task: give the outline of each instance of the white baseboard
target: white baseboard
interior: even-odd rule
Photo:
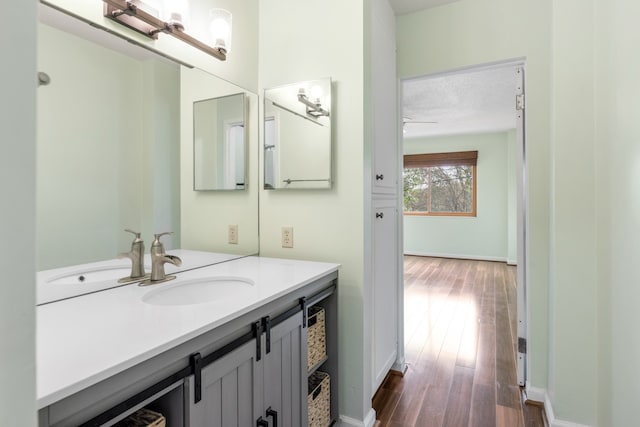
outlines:
[[[362,421],[343,415],[340,416],[340,426],[347,427],[373,427],[375,423],[376,419],[376,414],[374,409],[370,409],[369,413],[367,415],[363,421]]]
[[[526,390],[527,399],[544,403],[544,410],[550,427],[592,427],[586,425],[557,419],[554,414],[553,407],[546,389],[531,387],[527,381]]]
[[[517,260],[507,259],[506,262],[508,265],[513,266],[517,266]]]
[[[453,254],[435,253],[430,253],[415,251],[404,251],[404,255],[422,256],[429,257],[447,258],[460,259],[464,259],[484,261],[507,262],[507,257],[494,257],[478,255]]]

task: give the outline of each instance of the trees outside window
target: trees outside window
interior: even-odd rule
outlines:
[[[476,216],[476,173],[477,151],[467,152],[409,155],[405,155],[404,182],[404,214],[423,215]]]

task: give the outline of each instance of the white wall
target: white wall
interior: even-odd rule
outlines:
[[[550,123],[549,112],[551,88],[550,70],[551,18],[551,1],[476,0],[456,2],[420,12],[398,17],[398,69],[401,79],[514,58],[526,57],[527,121],[527,165],[529,169],[528,193],[530,210],[527,248],[530,264],[527,274],[529,286],[528,301],[531,308],[529,315],[529,380],[538,387],[546,388],[548,373],[548,341],[549,223],[549,192],[550,184],[549,143]]]
[[[195,101],[244,92],[241,88],[226,81],[215,78],[200,70],[182,67],[180,75],[181,79],[181,88],[180,171],[181,247],[186,249],[211,251],[238,254],[249,254],[258,252],[258,189],[256,185],[258,181],[258,102],[257,95],[246,92],[246,102],[248,103],[246,136],[248,140],[247,147],[248,158],[246,162],[248,181],[244,191],[193,191],[194,182],[193,105]],[[238,225],[238,244],[228,244],[228,225]]]
[[[2,205],[0,212],[0,233],[3,243],[0,249],[0,271],[2,275],[0,286],[0,385],[0,425],[28,427],[36,426],[35,381],[35,204],[36,54],[36,2],[17,2],[4,5],[7,16],[12,16],[0,28],[0,51],[5,58],[11,58],[11,66],[1,67],[0,92],[5,100],[0,106],[0,127],[4,135],[0,139],[0,198]]]
[[[509,153],[514,153],[513,149],[509,149],[510,142],[508,132],[463,135],[414,139],[406,139],[403,144],[404,154],[413,154],[467,151],[478,151],[477,175],[476,179],[477,191],[477,217],[449,216],[430,216],[404,215],[404,254],[452,257],[506,261],[509,254],[509,246],[516,246],[508,240],[515,237],[515,218],[509,219],[509,185],[515,186],[515,168],[510,168],[515,162],[515,156],[509,157]],[[515,216],[515,207],[510,213]],[[510,200],[515,206],[515,199]],[[513,175],[509,176],[510,169]],[[513,229],[509,229],[510,223]]]
[[[361,421],[371,406],[368,385],[365,393],[364,370],[370,371],[370,354],[365,355],[363,343],[365,330],[363,322],[363,145],[363,1],[330,0],[321,2],[302,2],[295,0],[260,0],[260,89],[301,81],[331,76],[333,83],[333,110],[334,184],[331,190],[314,190],[260,191],[260,255],[337,262],[341,264],[339,287],[340,405],[341,413]],[[294,226],[294,249],[284,249],[280,247],[282,226]]]
[[[113,258],[119,253],[128,250],[132,236],[124,232],[125,227],[136,230],[148,237],[153,231],[178,230],[179,223],[176,209],[179,199],[177,186],[170,182],[178,166],[178,132],[179,79],[177,67],[156,61],[140,61],[40,23],[38,38],[38,68],[51,76],[51,83],[38,89],[38,151],[37,191],[38,270]]]

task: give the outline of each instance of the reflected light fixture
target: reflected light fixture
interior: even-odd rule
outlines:
[[[222,61],[226,60],[228,49],[209,45],[199,40],[185,32],[189,11],[187,0],[168,0],[163,13],[153,6],[158,1],[152,0],[103,0],[104,4],[104,16],[153,39],[157,39],[159,33],[165,33],[177,38],[190,45]],[[162,19],[163,14],[166,21]]]
[[[165,20],[169,25],[182,31],[184,31],[189,15],[189,4],[187,0],[165,0]]]
[[[321,102],[320,97],[322,96],[322,92],[319,86],[317,86],[311,89],[312,97],[313,101],[307,96],[305,88],[300,88],[297,96],[299,101],[306,106],[306,113],[316,118],[323,116],[330,116],[330,112],[323,108]]]
[[[228,54],[231,50],[232,26],[232,15],[228,10],[216,8],[210,10],[209,15],[211,36],[214,48],[215,48]]]

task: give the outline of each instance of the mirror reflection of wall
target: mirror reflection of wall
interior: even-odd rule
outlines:
[[[245,167],[245,100],[244,93],[197,101],[193,103],[194,117],[194,190],[198,191],[207,190],[244,190],[246,186]]]
[[[196,250],[207,250],[212,241],[222,243],[225,253],[242,254],[258,253],[258,155],[258,96],[252,92],[243,91],[244,102],[238,96],[238,87],[221,79],[211,80],[209,74],[197,69],[187,69],[183,67],[181,71],[181,178],[181,232],[182,244]],[[214,106],[207,101],[200,103],[204,100],[222,100],[221,104],[216,106],[222,117],[227,117],[213,126],[207,119],[206,133],[215,134],[218,128],[224,129],[226,120],[231,146],[240,133],[246,138],[244,160],[240,162],[241,150],[234,151],[232,146],[226,153],[243,165],[246,181],[241,180],[236,173],[240,174],[241,164],[236,164],[234,170],[228,169],[206,167],[202,164],[201,170],[212,175],[211,179],[221,184],[225,182],[232,187],[245,181],[244,191],[194,191],[194,177],[198,175],[195,171],[199,162],[205,162],[204,157],[197,154],[198,146],[196,133],[200,127],[193,124],[201,121],[193,116],[202,113],[208,116]],[[228,229],[229,225],[237,225],[238,244],[228,244]],[[245,129],[239,127],[236,113],[242,110],[246,113]],[[217,156],[209,156],[206,162],[219,165],[219,161],[212,159]],[[227,158],[224,162],[232,165],[234,160]],[[235,103],[235,107],[228,107],[227,102]],[[224,150],[219,145],[213,151]],[[204,113],[199,107],[204,105]],[[223,158],[227,155],[220,153]]]
[[[331,187],[331,79],[326,79],[307,81],[265,90],[264,139],[264,189],[319,189]]]
[[[149,249],[154,232],[174,231],[163,240],[168,251],[173,248],[195,249],[243,255],[258,253],[258,223],[257,194],[245,195],[245,199],[232,201],[214,196],[207,200],[221,217],[225,210],[244,212],[239,222],[241,245],[229,245],[226,236],[227,223],[216,223],[214,234],[211,218],[200,218],[190,227],[206,229],[210,233],[191,248],[192,239],[185,239],[182,219],[199,206],[183,207],[181,182],[188,180],[190,193],[193,187],[193,169],[189,164],[187,178],[182,175],[184,145],[193,146],[191,112],[186,120],[182,116],[185,73],[199,72],[198,84],[224,88],[219,91],[208,89],[206,94],[189,94],[188,104],[190,111],[195,100],[243,92],[255,105],[257,96],[210,74],[178,65],[48,7],[40,5],[41,19],[38,29],[38,68],[50,77],[50,84],[41,86],[37,93],[38,122],[37,161],[37,269],[42,270],[110,259],[130,248],[131,236],[122,230],[128,228],[140,231]],[[257,156],[257,112],[253,112],[252,148]],[[253,183],[257,188],[257,171]],[[185,140],[185,125],[189,134]]]

